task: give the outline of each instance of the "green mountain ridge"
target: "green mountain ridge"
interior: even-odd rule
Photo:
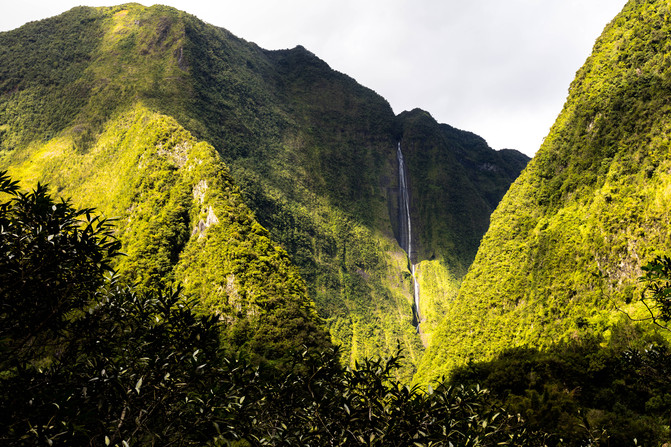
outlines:
[[[86,442],[97,445],[164,443],[235,445],[492,445],[593,446],[667,445],[671,410],[669,334],[671,279],[670,241],[671,171],[669,110],[671,86],[671,6],[662,0],[631,0],[605,30],[571,86],[565,106],[533,161],[513,150],[494,151],[477,135],[439,123],[420,108],[395,115],[384,98],[331,67],[304,47],[270,52],[170,7],[129,4],[106,8],[81,7],[0,35],[0,164],[3,321],[1,394],[8,402],[2,438],[8,442]],[[51,198],[44,185],[24,194],[19,190],[47,181],[54,194],[118,219],[114,223]],[[413,276],[420,286],[419,309],[414,309]],[[107,277],[112,264],[119,277]]]
[[[607,344],[618,326],[631,324],[628,318],[643,319],[650,316],[639,299],[643,286],[639,281],[641,267],[657,255],[667,252],[671,241],[668,229],[670,212],[669,101],[671,38],[667,1],[630,1],[597,40],[593,51],[571,85],[566,104],[538,153],[511,187],[492,216],[491,225],[483,239],[474,262],[464,280],[458,296],[445,310],[445,317],[434,335],[434,343],[422,361],[417,379],[425,382],[466,364],[491,359],[505,349],[521,346],[543,349],[560,343],[602,336]]]
[[[182,281],[186,293],[200,297],[204,306],[232,323],[242,316],[234,345],[244,345],[255,319],[267,309],[271,326],[296,333],[287,340],[298,344],[300,329],[281,328],[284,317],[276,305],[265,306],[281,295],[283,306],[295,306],[316,347],[321,344],[320,319],[325,320],[333,341],[341,346],[346,364],[373,354],[394,352],[399,341],[408,355],[404,374],[409,378],[423,354],[423,345],[412,324],[412,283],[406,255],[398,245],[398,164],[395,151],[399,141],[407,153],[413,226],[416,230],[418,278],[422,289],[423,341],[427,344],[446,304],[455,294],[488,224],[489,214],[528,159],[516,151],[493,151],[480,137],[439,124],[426,112],[416,110],[396,116],[385,99],[335,70],[303,47],[270,52],[170,7],[129,4],[109,8],[76,8],[61,15],[0,34],[0,167],[29,185],[42,180],[81,205],[97,207],[107,215],[120,217],[120,235],[128,256],[118,264],[123,274],[149,288],[156,282]],[[206,177],[193,176],[194,156]],[[269,241],[275,241],[289,253],[287,258]],[[207,146],[207,158],[191,153]],[[221,173],[228,170],[239,190]],[[308,301],[313,299],[318,316],[312,314]],[[272,358],[270,346],[260,354]],[[299,268],[300,279],[287,260]]]

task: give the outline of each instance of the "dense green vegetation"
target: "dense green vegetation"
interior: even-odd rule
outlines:
[[[528,159],[517,151],[492,151],[483,139],[474,134],[456,129],[444,124],[439,124],[426,112],[417,109],[399,114],[399,121],[402,127],[403,137],[401,141],[406,158],[411,181],[412,202],[419,242],[417,257],[421,260],[441,259],[459,279],[467,270],[474,257],[481,238],[489,225],[489,216],[508,189],[508,180],[516,178]]]
[[[527,161],[524,155],[516,151],[492,151],[483,139],[473,134],[438,123],[426,112],[416,109],[409,112],[403,112],[398,118],[402,131],[402,144],[411,181],[413,227],[416,239],[414,261],[421,263],[417,270],[420,287],[420,312],[424,321],[422,330],[426,343],[430,343],[434,327],[438,324],[445,311],[445,306],[455,298],[462,278],[473,260],[481,238],[489,225],[489,216],[507,189],[509,180],[515,178]]]
[[[671,28],[668,23],[669,5],[665,1],[632,0],[606,28],[584,66],[578,71],[561,114],[538,152],[498,206],[472,266],[461,287],[458,298],[446,307],[445,318],[420,369],[419,380],[426,380],[472,360],[486,360],[505,349],[520,346],[543,348],[581,336],[586,325],[591,333],[608,341],[623,311],[635,319],[649,316],[643,304],[635,299],[643,289],[641,267],[671,246],[669,230],[671,170],[668,114],[671,42]]]
[[[77,210],[67,201],[53,199],[44,185],[24,194],[4,172],[0,174],[0,307],[0,397],[4,403],[0,429],[2,445],[86,444],[91,445],[250,445],[513,446],[656,445],[668,438],[671,401],[669,345],[660,337],[648,338],[632,323],[619,324],[609,342],[589,336],[541,352],[530,349],[509,349],[492,362],[471,364],[455,371],[450,381],[423,390],[398,382],[395,371],[399,366],[399,353],[388,359],[366,359],[352,368],[344,368],[335,349],[294,351],[286,364],[250,363],[248,358],[230,353],[227,323],[212,315],[200,315],[181,292],[160,286],[152,290],[124,284],[112,268],[120,246],[112,226],[90,209]],[[650,309],[666,309],[671,271],[664,257],[646,266]],[[655,314],[659,324],[667,324],[667,314]],[[484,382],[490,391],[477,386]]]
[[[644,331],[624,321],[613,328],[613,334],[608,342],[587,332],[581,338],[554,345],[543,351],[522,347],[505,350],[489,362],[472,363],[453,370],[451,381],[462,384],[480,384],[488,389],[499,404],[522,416],[529,430],[545,432],[547,445],[602,445],[615,446],[638,445],[661,445],[670,438],[669,421],[671,414],[671,383],[669,372],[671,357],[668,343],[659,337],[647,338]]]
[[[55,201],[42,185],[27,193],[19,193],[17,184],[2,172],[0,178],[0,310],[0,397],[3,403],[0,436],[3,445],[237,445],[418,445],[449,446],[540,445],[539,438],[525,429],[520,419],[494,406],[487,393],[477,388],[442,385],[424,394],[392,378],[399,358],[367,360],[353,369],[343,369],[334,350],[296,352],[280,370],[270,365],[253,366],[241,356],[227,354],[226,325],[213,315],[199,316],[179,292],[160,287],[150,291],[122,285],[111,267],[120,246],[109,223],[88,209],[77,211],[68,201]]]
[[[302,346],[323,348],[329,345],[328,337],[309,297],[304,283],[285,251],[270,241],[268,232],[256,221],[253,214],[243,202],[225,167],[212,147],[196,140],[172,119],[138,108],[108,125],[97,146],[84,154],[79,154],[65,142],[55,141],[43,146],[45,154],[15,168],[16,172],[55,172],[60,190],[97,203],[106,214],[120,216],[118,231],[125,255],[114,264],[124,280],[134,283],[139,290],[149,291],[170,286],[177,281],[183,285],[185,295],[198,299],[199,307],[226,320],[232,345],[272,361],[289,356],[291,350]],[[114,175],[90,177],[91,172],[109,173]]]
[[[645,274],[641,279],[645,286],[641,296],[641,300],[650,314],[648,318],[655,324],[665,329],[669,329],[667,324],[671,319],[671,258],[664,256],[658,256],[649,263],[642,267]]]
[[[395,117],[386,100],[335,70],[304,48],[269,52],[173,8],[128,4],[107,8],[76,8],[60,16],[0,34],[0,166],[30,184],[43,180],[84,206],[97,206],[105,215],[119,217],[119,237],[128,256],[117,261],[121,276],[139,282],[144,291],[180,280],[186,293],[227,318],[255,315],[280,303],[302,303],[309,296],[349,365],[368,355],[394,352],[399,339],[407,355],[400,373],[409,380],[424,350],[412,324],[412,294],[407,258],[396,242],[398,215],[396,144],[399,139],[408,149],[413,207],[413,226],[418,229],[420,278],[424,285],[425,343],[445,303],[455,292],[487,225],[488,214],[527,160],[518,153],[493,151],[474,135],[438,125],[423,111]],[[316,321],[302,310],[287,310],[282,319]],[[277,336],[272,344],[261,338],[251,345],[285,348]],[[448,201],[436,200],[436,192],[446,188],[455,191]],[[246,323],[239,323],[238,340],[251,336]],[[432,164],[430,176],[424,170],[427,163]],[[460,174],[449,179],[442,172]]]
[[[671,261],[662,255],[670,246],[671,166],[668,119],[671,41],[668,1],[632,0],[606,29],[570,89],[566,105],[540,151],[503,199],[503,194],[528,160],[516,151],[493,151],[478,136],[438,123],[421,109],[394,116],[385,99],[337,72],[304,48],[269,52],[169,7],[130,4],[107,8],[83,8],[0,35],[0,166],[27,183],[50,182],[25,194],[3,173],[0,209],[0,393],[3,403],[0,440],[14,446],[50,443],[224,445],[654,445],[669,441],[670,396],[668,334]],[[408,256],[398,246],[399,209],[396,145],[400,140],[407,166],[418,278],[421,289],[422,334],[414,332]],[[75,206],[96,206],[103,215],[117,217],[115,228],[95,213],[52,198],[51,193],[72,197]],[[407,386],[419,365],[414,381],[434,387]]]

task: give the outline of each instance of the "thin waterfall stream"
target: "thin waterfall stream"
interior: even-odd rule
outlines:
[[[417,331],[419,332],[421,319],[419,307],[419,285],[416,276],[416,265],[412,259],[412,230],[410,212],[409,190],[408,185],[405,165],[400,142],[397,144],[397,156],[399,167],[399,234],[401,247],[406,251],[413,281],[414,313]]]

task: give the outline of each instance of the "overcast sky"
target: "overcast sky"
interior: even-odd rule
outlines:
[[[481,135],[495,149],[516,148],[532,156],[539,147],[561,109],[570,83],[606,24],[623,8],[625,0],[219,0],[167,0],[160,2],[188,12],[211,24],[225,28],[240,37],[267,49],[283,49],[303,45],[335,69],[347,74],[386,98],[396,113],[418,107],[428,111],[439,121]],[[14,29],[27,22],[59,14],[77,5],[110,6],[115,2],[94,0],[0,0],[0,31]]]

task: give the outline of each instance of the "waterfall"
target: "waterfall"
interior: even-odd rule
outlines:
[[[410,213],[409,191],[406,174],[406,169],[400,143],[400,141],[397,146],[397,156],[399,168],[399,242],[402,248],[406,251],[412,276],[413,283],[414,309],[417,331],[419,332],[421,319],[419,309],[419,285],[415,275],[416,266],[412,258],[412,231]]]

